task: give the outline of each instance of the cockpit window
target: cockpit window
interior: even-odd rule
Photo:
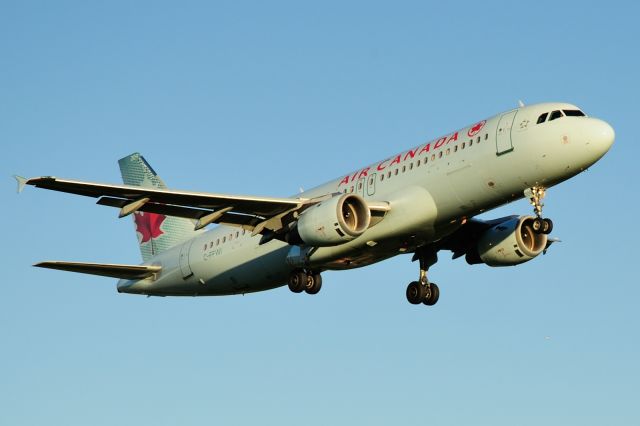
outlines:
[[[552,121],[559,118],[563,117],[563,115],[562,111],[559,110],[555,110],[557,111],[554,111],[550,114],[549,121]]]
[[[548,111],[547,113],[542,113],[544,114],[540,115],[537,121],[537,124],[540,124],[546,121],[548,115],[549,115]]]
[[[563,110],[564,114],[567,116],[582,117],[586,115],[581,111],[579,110]]]

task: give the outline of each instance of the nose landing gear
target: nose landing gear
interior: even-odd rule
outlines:
[[[524,195],[530,200],[530,204],[534,207],[534,212],[537,217],[533,220],[532,227],[535,233],[550,234],[553,229],[553,223],[551,219],[545,218],[542,217],[542,213],[544,204],[542,202],[546,194],[546,188],[539,186],[535,186],[525,190]]]
[[[532,226],[533,230],[537,233],[549,234],[552,232],[553,228],[553,223],[551,219],[545,218],[537,218],[533,220]]]

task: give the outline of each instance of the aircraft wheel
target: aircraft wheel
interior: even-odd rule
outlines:
[[[307,274],[303,271],[293,271],[289,278],[288,285],[290,290],[295,293],[299,293],[303,291],[307,285],[308,279]]]
[[[553,228],[553,223],[551,219],[546,219],[548,218],[544,219],[543,220],[543,228],[542,232],[545,234],[549,234],[552,232]]]
[[[422,285],[419,282],[415,281],[409,284],[406,291],[406,296],[409,303],[414,304],[420,304],[423,300],[425,296],[426,291],[426,287]]]
[[[427,290],[427,293],[423,301],[424,304],[430,306],[435,305],[439,299],[439,288],[435,283],[431,283],[430,286],[430,290]]]
[[[305,290],[306,293],[312,295],[317,294],[320,290],[322,286],[322,278],[320,274],[315,274],[307,276],[309,277]]]
[[[539,233],[543,232],[544,228],[544,220],[538,217],[534,219],[531,225],[533,230],[535,233]]]

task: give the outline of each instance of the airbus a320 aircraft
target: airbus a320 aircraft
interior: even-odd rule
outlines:
[[[440,250],[450,250],[455,258],[464,256],[469,264],[483,263],[492,266],[512,266],[531,260],[546,250],[554,240],[548,237],[553,227],[552,220],[543,217],[543,199],[546,189],[578,174],[599,160],[611,147],[615,132],[607,122],[586,116],[578,107],[565,103],[546,103],[516,108],[406,150],[290,198],[272,198],[170,190],[138,152],[118,161],[125,185],[100,184],[47,176],[28,179],[17,177],[19,191],[26,185],[98,198],[97,204],[120,208],[120,218],[132,214],[144,263],[137,265],[46,261],[34,266],[119,278],[118,292],[158,296],[187,296],[241,294],[277,288],[287,283],[292,292],[315,294],[322,288],[322,271],[350,269],[364,266],[408,252],[419,262],[419,276],[406,289],[407,300],[413,304],[435,305],[439,298],[439,287],[427,278]],[[525,196],[534,206],[534,215],[511,216],[483,222],[473,216]],[[220,224],[207,232],[203,228],[210,224]]]

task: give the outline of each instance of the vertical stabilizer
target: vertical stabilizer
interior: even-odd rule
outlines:
[[[200,231],[194,231],[194,222],[188,219],[138,211],[132,214],[143,260],[146,261],[156,254],[196,236]],[[123,158],[118,161],[123,181],[127,185],[164,189],[168,188],[140,153],[134,153]]]

